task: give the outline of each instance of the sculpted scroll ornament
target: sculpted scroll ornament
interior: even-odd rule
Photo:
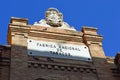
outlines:
[[[48,27],[55,27],[63,29],[72,30],[77,31],[72,27],[70,27],[67,23],[63,21],[63,17],[62,13],[61,13],[55,8],[49,8],[46,12],[45,17],[46,18],[39,21],[40,22],[35,22],[34,25]]]

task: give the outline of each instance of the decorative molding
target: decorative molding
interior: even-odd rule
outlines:
[[[25,37],[23,38],[28,38],[28,34],[26,33],[25,33],[13,32],[11,35],[15,37],[17,35],[21,35]]]
[[[89,45],[94,44],[99,44],[97,45],[102,46],[102,41],[103,37],[99,35],[92,35],[84,34],[83,39],[85,43],[85,44]]]
[[[74,66],[69,66],[63,65],[65,66],[60,65],[48,64],[44,64],[31,62],[28,62],[28,68],[32,68],[37,69],[39,68],[44,69],[51,69],[56,70],[67,71],[80,72],[92,73],[90,72],[95,73],[96,73],[96,69],[94,68],[86,67],[82,67],[78,66],[80,67],[76,66],[72,67]]]
[[[76,36],[64,34],[51,33],[45,32],[37,32],[37,33],[33,31],[30,31],[29,36],[38,37],[50,39],[62,40],[67,41],[79,42],[83,42],[82,36]],[[62,38],[65,37],[64,39]]]
[[[27,25],[28,23],[28,19],[24,18],[21,18],[11,17],[10,23],[15,24],[19,24],[22,25],[20,24]]]
[[[92,35],[97,35],[97,30],[99,29],[95,28],[86,26],[83,26],[81,31],[85,34]]]
[[[49,27],[45,27],[41,26],[42,27],[35,26],[31,26],[30,28],[30,32],[38,33],[41,32],[50,33],[57,34],[66,35],[77,36],[82,37],[83,35],[83,33],[81,32],[74,31],[61,29]]]
[[[97,45],[102,46],[102,43],[101,42],[97,42],[87,41],[87,45],[95,44],[99,44]]]

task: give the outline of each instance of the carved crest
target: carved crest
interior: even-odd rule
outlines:
[[[49,26],[50,25],[54,27],[57,27],[62,26],[63,18],[62,12],[61,14],[57,9],[53,8],[49,8],[46,12],[46,22]]]
[[[60,12],[55,8],[50,8],[46,11],[45,15],[45,19],[41,19],[39,22],[35,22],[34,25],[48,27],[55,27],[63,29],[72,30],[77,31],[72,27],[70,27],[67,23],[63,21],[63,16],[61,12]]]

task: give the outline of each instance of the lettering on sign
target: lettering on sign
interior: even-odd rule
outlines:
[[[79,60],[92,61],[89,51],[88,47],[85,45],[80,45],[66,44],[54,42],[40,41],[29,39],[28,40],[28,47],[27,45],[28,51],[28,55],[37,56],[41,56],[52,57],[59,58],[72,59]]]

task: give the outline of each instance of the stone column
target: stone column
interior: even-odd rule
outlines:
[[[103,37],[102,36],[97,34],[97,28],[83,27],[82,29],[83,35],[84,33],[83,38],[85,43],[89,48],[91,56],[93,61],[93,65],[96,67],[98,78],[100,80],[115,80],[110,76],[112,76],[110,72],[110,68],[107,67],[108,63],[107,65],[106,57],[103,50],[102,45],[102,41]]]

